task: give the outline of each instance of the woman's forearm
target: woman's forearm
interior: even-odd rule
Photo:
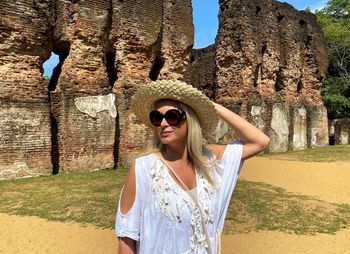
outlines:
[[[119,239],[119,243],[118,254],[135,254],[136,252],[136,241],[130,238],[126,237],[121,237],[117,239]]]
[[[216,103],[213,103],[218,113],[219,117],[227,123],[243,141],[245,147],[244,151],[243,158],[248,158],[253,156],[266,148],[270,141],[269,137],[256,127],[238,115],[221,105]]]

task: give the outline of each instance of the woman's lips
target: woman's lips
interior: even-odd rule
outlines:
[[[161,133],[161,137],[166,137],[168,136],[173,132],[169,131],[164,131],[162,132]]]

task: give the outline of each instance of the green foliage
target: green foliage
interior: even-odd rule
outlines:
[[[321,91],[330,119],[337,118],[350,117],[350,2],[347,0],[328,0],[326,7],[319,11],[316,11],[316,17],[324,33],[327,43],[329,55],[329,61],[328,74],[325,80]]]
[[[328,111],[328,116],[330,119],[334,119],[346,117],[350,118],[350,83],[343,77],[332,76],[328,75],[324,81],[323,86],[321,89],[321,93],[326,107]]]
[[[52,78],[45,76],[44,77],[44,84],[47,88],[49,86],[50,80]]]
[[[350,14],[350,2],[347,0],[329,0],[326,5],[326,6],[323,10],[326,14],[330,15],[336,19],[344,19],[349,18]]]

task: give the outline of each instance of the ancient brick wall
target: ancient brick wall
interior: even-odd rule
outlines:
[[[120,162],[127,162],[133,151],[143,148],[150,133],[144,126],[136,122],[128,110],[131,96],[137,87],[153,79],[164,78],[181,79],[187,67],[193,43],[192,9],[190,0],[182,1],[163,0],[149,1],[142,0],[120,1],[99,0],[99,1],[30,0],[6,1],[0,3],[1,32],[0,39],[0,123],[0,179],[27,175],[55,173],[62,171],[83,171],[111,167]],[[59,55],[60,63],[55,69],[48,85],[44,82],[42,66],[52,52]]]
[[[193,45],[194,31],[192,20],[192,9],[190,0],[180,1],[164,0],[152,1],[142,1],[126,1],[119,9],[119,14],[114,16],[111,37],[119,39],[113,39],[117,57],[118,77],[113,90],[117,98],[117,106],[119,114],[118,119],[120,128],[119,139],[119,161],[127,163],[137,154],[143,151],[149,140],[151,135],[151,130],[145,127],[137,121],[133,115],[128,113],[128,109],[131,97],[137,87],[141,86],[150,80],[163,79],[182,79],[187,68],[188,63],[190,59],[190,53]],[[134,7],[139,5],[139,9]]]
[[[214,99],[215,95],[216,73],[216,67],[215,54],[216,48],[215,44],[214,44],[202,49],[193,49],[191,56],[191,61],[185,74],[185,79],[186,81],[204,92],[209,98]]]
[[[13,1],[5,0],[0,3],[0,179],[23,176],[56,173],[62,171],[84,171],[111,167],[118,163],[128,164],[133,157],[145,148],[150,139],[151,130],[139,123],[129,111],[130,99],[136,89],[152,79],[176,79],[185,80],[205,91],[208,96],[245,117],[271,136],[272,140],[269,150],[273,152],[325,145],[328,139],[324,124],[327,118],[319,90],[327,65],[327,53],[322,34],[312,14],[294,10],[291,6],[270,0],[220,1],[219,30],[215,45],[204,49],[192,51],[194,33],[191,1],[165,0],[148,1],[144,0],[115,1],[103,0],[72,1],[58,0],[27,0]],[[59,55],[60,63],[54,70],[49,84],[44,83],[42,66],[52,52]],[[225,142],[236,135],[223,124],[214,139]]]
[[[93,116],[79,110],[73,101],[77,98],[84,98],[88,99],[92,96],[102,96],[112,92],[112,85],[107,70],[108,36],[110,27],[111,11],[110,0],[71,2],[59,0],[55,2],[56,17],[54,29],[53,49],[60,57],[61,68],[54,70],[58,80],[53,79],[49,86],[50,94],[52,115],[57,124],[57,133],[52,133],[57,137],[58,155],[56,167],[60,170],[71,171],[81,171],[112,167],[114,163],[113,151],[114,147],[114,138],[116,126],[115,119],[106,112],[100,112]],[[97,107],[96,103],[89,102],[91,107]]]
[[[53,17],[49,10],[52,6],[49,1],[38,4],[26,0],[16,1],[5,0],[0,2],[0,128],[0,179],[14,177],[44,174],[51,172],[52,165],[51,160],[51,131],[49,101],[47,88],[43,85],[42,64],[50,55],[51,51],[50,36],[50,25]]]
[[[328,141],[327,114],[320,93],[320,88],[326,71],[328,59],[326,47],[322,32],[313,13],[298,11],[288,4],[269,0],[262,1],[254,0],[241,1],[237,0],[220,0],[219,29],[215,44],[207,48],[195,51],[193,55],[193,60],[189,68],[190,74],[188,78],[193,84],[202,89],[208,94],[208,89],[216,101],[225,105],[257,126],[271,137],[271,141],[268,151],[273,152],[283,152],[290,149],[294,150],[326,145]],[[210,79],[204,78],[202,70],[207,71]],[[234,133],[228,133],[224,140],[234,137]]]
[[[319,89],[326,71],[327,63],[327,52],[320,27],[316,23],[315,16],[311,13],[297,11],[290,5],[269,0],[264,1],[250,0],[244,2],[236,0],[226,1],[220,1],[219,28],[218,35],[216,39],[216,69],[217,83],[216,96],[217,100],[241,103],[245,103],[250,95],[257,92],[266,100],[288,103],[292,104],[323,105]]]

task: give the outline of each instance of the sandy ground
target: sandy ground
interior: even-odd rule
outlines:
[[[84,227],[78,224],[51,222],[40,218],[12,216],[0,213],[0,254],[16,253],[21,254],[47,254],[76,254],[80,253],[89,254],[117,253],[117,241],[114,236],[113,230],[105,230],[92,227]],[[244,179],[263,182],[281,187],[293,193],[300,193],[317,197],[328,202],[343,203],[350,203],[350,162],[324,163],[311,163],[274,160],[259,157],[248,160],[245,164],[240,177]],[[350,254],[350,229],[346,229],[334,235],[320,234],[313,236],[304,236],[275,232],[254,232],[246,234],[224,235],[222,239],[222,253],[227,254],[316,254]]]

